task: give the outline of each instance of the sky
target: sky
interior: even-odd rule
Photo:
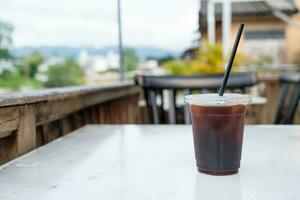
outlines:
[[[7,21],[14,25],[13,42],[14,47],[33,46],[57,46],[61,45],[66,46],[86,46],[101,47],[115,45],[117,44],[117,0],[0,0],[0,19]],[[181,50],[191,46],[193,40],[197,38],[198,4],[198,0],[121,0],[123,28],[123,38],[125,46],[150,46],[159,47],[172,50]]]

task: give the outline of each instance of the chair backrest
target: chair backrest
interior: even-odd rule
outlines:
[[[299,104],[300,94],[300,73],[296,73],[294,74],[282,74],[280,78],[281,84],[281,92],[278,104],[275,120],[274,124],[293,124],[294,118]]]
[[[216,75],[200,75],[194,76],[179,75],[157,76],[138,76],[136,80],[139,85],[143,87],[144,93],[145,98],[152,123],[157,124],[163,123],[176,124],[176,94],[179,93],[182,95],[186,95],[190,94],[194,91],[197,90],[198,93],[209,92],[216,92],[218,91],[223,79],[223,74]],[[241,93],[245,93],[246,88],[253,86],[258,82],[256,72],[247,72],[245,73],[240,73],[231,75],[227,85],[227,90],[236,90]],[[190,118],[189,113],[188,106],[184,106],[184,114],[183,118],[185,123],[190,123]],[[164,104],[167,100],[168,104],[168,112],[165,112]]]

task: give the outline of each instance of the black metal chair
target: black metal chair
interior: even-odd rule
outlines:
[[[282,74],[280,78],[282,86],[281,87],[281,93],[277,109],[275,121],[275,124],[293,124],[294,118],[299,104],[300,96],[300,73],[296,74]]]
[[[195,75],[191,76],[179,75],[157,76],[140,76],[136,77],[136,83],[143,87],[144,91],[144,95],[149,113],[150,117],[152,123],[156,124],[167,123],[172,124],[176,124],[176,94],[180,92],[184,95],[192,94],[195,90],[199,93],[210,92],[217,92],[222,82],[223,78],[223,74],[219,74],[217,75]],[[256,72],[248,72],[244,73],[232,74],[227,85],[227,90],[233,91],[241,93],[245,93],[247,88],[253,86],[258,82]],[[186,124],[190,123],[190,119],[188,107],[184,105],[184,109],[183,117]],[[165,111],[163,105],[166,100],[164,96],[167,96],[168,100],[169,106],[168,112]],[[164,95],[164,91],[167,91],[167,95],[165,95]],[[167,120],[163,120],[166,118],[166,114],[168,114]]]

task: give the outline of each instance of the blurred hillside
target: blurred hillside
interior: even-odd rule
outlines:
[[[27,55],[33,52],[38,52],[42,54],[43,56],[48,57],[56,56],[58,55],[66,57],[77,58],[82,50],[86,51],[88,54],[93,55],[105,55],[109,53],[110,52],[118,52],[118,50],[116,46],[110,46],[101,48],[89,47],[90,46],[84,47],[77,47],[55,46],[47,46],[33,47],[27,46],[29,47],[24,47],[16,48],[12,49],[12,54],[16,57],[22,57]],[[181,54],[178,52],[161,48],[155,47],[149,47],[145,46],[143,47],[129,47],[129,48],[134,50],[139,58],[142,60],[144,60],[150,57],[164,57],[168,56],[177,57]]]

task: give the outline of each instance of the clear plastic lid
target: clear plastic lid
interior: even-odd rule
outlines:
[[[222,96],[217,95],[219,94],[198,94],[185,96],[185,102],[191,104],[195,105],[214,106],[224,106],[241,105],[246,105],[251,103],[251,97],[248,95],[239,94],[231,93],[226,93]]]

